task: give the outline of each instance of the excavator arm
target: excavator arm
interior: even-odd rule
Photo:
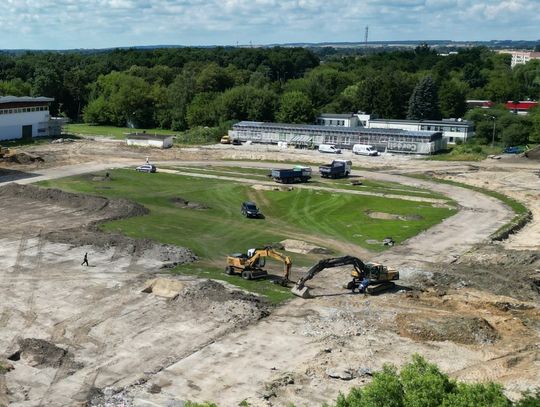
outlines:
[[[246,262],[246,267],[256,267],[260,259],[260,258],[264,258],[269,257],[281,262],[284,263],[284,273],[283,278],[284,282],[289,281],[289,276],[292,264],[290,257],[276,251],[270,247],[266,247],[262,249],[256,249],[254,253]]]
[[[399,280],[399,273],[398,271],[376,263],[364,263],[358,258],[351,256],[343,256],[343,257],[324,259],[320,261],[309,270],[307,274],[298,281],[292,290],[293,294],[306,299],[311,297],[309,290],[305,285],[306,282],[315,277],[318,273],[327,268],[349,265],[353,266],[356,272],[353,272],[353,280],[348,283],[344,288],[353,290],[357,289],[361,292],[365,292],[373,294],[383,291],[395,286],[394,280]]]
[[[338,267],[348,265],[352,265],[360,275],[364,272],[365,268],[365,264],[359,259],[355,257],[351,256],[343,256],[343,257],[324,259],[320,261],[315,265],[308,270],[308,273],[303,277],[296,283],[295,289],[300,290],[304,288],[306,282],[311,279],[315,277],[318,273],[327,268]]]

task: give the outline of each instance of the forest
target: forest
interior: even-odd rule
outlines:
[[[496,140],[508,145],[540,142],[540,109],[525,117],[511,114],[502,107],[501,103],[517,100],[540,100],[540,60],[510,68],[510,55],[497,53],[485,47],[464,49],[455,54],[443,56],[425,44],[410,50],[361,54],[341,53],[337,50],[274,47],[270,48],[197,48],[119,49],[88,52],[48,52],[0,53],[0,95],[53,97],[52,115],[66,115],[74,122],[144,128],[161,128],[176,131],[203,128],[216,129],[215,135],[221,134],[236,121],[245,120],[311,123],[319,113],[341,113],[363,111],[384,118],[413,118],[418,119],[467,118],[475,121],[478,142],[491,142],[493,119],[497,127]],[[488,99],[498,104],[492,109],[467,111],[466,99]]]

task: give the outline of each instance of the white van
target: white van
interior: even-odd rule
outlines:
[[[341,154],[341,150],[337,148],[336,147],[335,145],[327,144],[320,144],[318,148],[319,152],[327,153],[340,154]]]
[[[359,155],[375,156],[379,155],[379,153],[373,146],[369,145],[358,144],[354,144],[353,147],[353,153]]]

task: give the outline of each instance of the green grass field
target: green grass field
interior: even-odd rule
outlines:
[[[376,181],[361,177],[362,178],[329,179],[320,177],[318,174],[314,174],[308,184],[312,186],[370,192],[384,194],[401,195],[405,197],[409,196],[439,199],[448,201],[447,197],[443,195],[429,190],[407,186],[390,182]],[[164,166],[164,168],[181,171],[182,173],[203,174],[231,177],[236,177],[240,174],[247,179],[266,181],[271,181],[268,175],[272,169],[212,166],[199,167],[181,166]],[[351,185],[352,179],[361,181],[362,185]]]
[[[90,125],[86,124],[68,124],[64,126],[64,132],[70,134],[76,134],[107,137],[118,139],[125,139],[126,133],[141,132],[145,131],[149,134],[160,134],[169,135],[178,133],[171,130],[155,129],[139,129],[123,127]]]
[[[336,254],[346,254],[340,251],[340,242],[352,243],[376,252],[386,249],[381,245],[368,244],[367,240],[380,240],[391,235],[398,243],[430,227],[456,212],[455,209],[436,208],[427,203],[309,190],[296,189],[292,191],[258,191],[245,184],[164,173],[149,174],[139,173],[130,169],[110,170],[112,181],[105,183],[92,180],[92,175],[73,177],[57,180],[40,182],[41,186],[58,188],[69,191],[111,197],[122,197],[141,203],[150,209],[150,215],[108,222],[101,227],[105,230],[119,232],[135,238],[148,238],[165,243],[174,244],[192,249],[202,259],[196,263],[178,268],[176,272],[192,274],[225,280],[249,290],[267,295],[271,300],[277,302],[290,297],[289,290],[272,284],[268,281],[245,281],[240,278],[227,276],[223,273],[226,255],[236,252],[243,252],[252,247],[259,247],[293,237],[310,242],[310,236],[315,236],[319,245],[326,241]],[[243,200],[254,200],[265,215],[265,219],[246,219],[241,216],[240,205]],[[366,209],[406,216],[414,216],[414,221],[372,219],[366,214]],[[178,208],[171,200],[176,197],[181,197],[189,201],[206,205],[211,209],[201,210]],[[294,265],[309,266],[322,256],[291,254]],[[282,264],[268,261],[272,274],[281,274]]]

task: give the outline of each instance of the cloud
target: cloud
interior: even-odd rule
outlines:
[[[3,0],[0,4],[0,48],[80,48],[160,44],[205,45],[209,44],[264,43],[337,41],[362,41],[365,26],[370,25],[370,40],[433,39],[477,40],[482,39],[537,39],[540,35],[538,29],[540,25],[539,0],[336,0],[332,1],[312,0],[85,0]]]

